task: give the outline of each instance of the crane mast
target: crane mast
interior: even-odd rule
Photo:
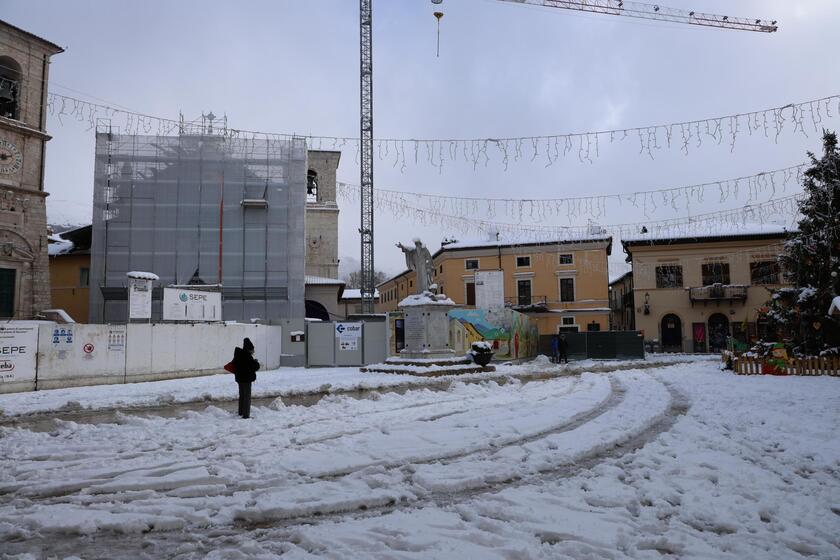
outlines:
[[[777,31],[776,21],[766,21],[759,19],[742,18],[670,8],[657,5],[638,2],[618,0],[498,0],[515,4],[524,4],[604,14],[629,17],[727,29],[771,33]]]
[[[372,0],[360,0],[360,187],[360,205],[361,209],[360,224],[361,250],[360,264],[362,313],[373,313],[375,288],[373,231],[374,225],[373,192],[374,185],[373,168],[373,77],[372,54]]]

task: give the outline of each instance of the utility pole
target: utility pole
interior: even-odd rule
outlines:
[[[373,168],[373,87],[372,46],[372,0],[360,0],[360,176],[361,194],[360,198],[361,214],[360,226],[361,246],[361,293],[362,313],[374,313],[374,230],[373,191],[374,187]]]

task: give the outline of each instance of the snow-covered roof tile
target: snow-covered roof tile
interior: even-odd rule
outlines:
[[[345,289],[343,293],[342,300],[356,299],[361,299],[361,289]],[[379,291],[375,289],[374,294],[374,299],[379,298]]]
[[[745,224],[713,225],[704,226],[685,224],[686,225],[660,227],[652,226],[648,232],[622,236],[622,242],[636,244],[643,242],[661,242],[673,240],[699,239],[739,238],[772,235],[783,236],[792,230],[784,225],[772,224],[763,224],[743,223]]]
[[[305,275],[305,285],[343,285],[346,283],[344,281],[336,279],[323,277],[309,275]]]

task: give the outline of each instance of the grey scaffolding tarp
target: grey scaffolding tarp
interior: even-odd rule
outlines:
[[[223,319],[245,321],[253,319],[304,318],[304,250],[307,153],[304,139],[248,139],[210,133],[165,136],[124,135],[97,131],[96,146],[90,312],[91,322],[122,322],[127,320],[126,272],[139,269],[159,275],[161,287],[171,284],[223,284]],[[160,288],[154,292],[152,321],[161,319]]]

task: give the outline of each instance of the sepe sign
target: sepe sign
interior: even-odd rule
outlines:
[[[338,349],[341,351],[354,351],[358,350],[359,341],[362,334],[362,323],[336,323],[335,330],[335,334],[338,344]]]
[[[36,359],[38,340],[38,327],[34,325],[16,325],[12,323],[7,323],[0,327],[0,383],[34,381],[36,376]]]
[[[198,321],[213,322],[222,320],[222,300],[220,292],[216,292],[176,288],[163,288],[163,321]]]

